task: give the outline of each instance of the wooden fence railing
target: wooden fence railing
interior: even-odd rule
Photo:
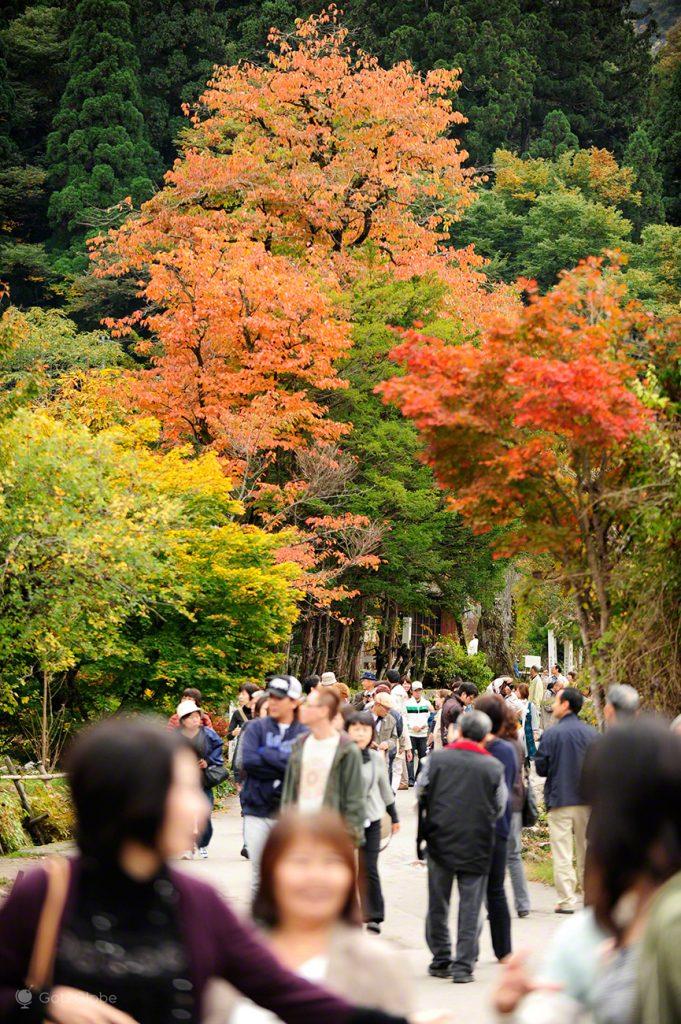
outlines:
[[[13,783],[17,792],[22,807],[27,817],[26,828],[36,845],[42,845],[48,840],[41,826],[49,816],[47,812],[35,815],[32,810],[29,797],[23,783],[27,781],[41,781],[47,785],[53,780],[65,777],[65,773],[48,773],[41,764],[38,772],[22,772],[18,771],[11,758],[6,754],[3,759],[7,770],[6,774],[0,774],[0,782],[8,781]],[[0,853],[5,853],[0,840]]]

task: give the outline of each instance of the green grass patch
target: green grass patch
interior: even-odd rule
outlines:
[[[553,866],[549,856],[547,861],[525,861],[525,871],[528,881],[538,882],[550,886],[554,885]]]
[[[68,840],[73,836],[73,813],[67,788],[64,780],[53,780],[48,785],[38,780],[24,782],[24,786],[31,808],[32,816],[37,818],[46,812],[47,816],[39,825],[44,843]],[[23,847],[33,845],[34,841],[27,830],[27,816],[23,809],[16,789],[12,782],[1,782],[0,787],[0,841],[4,853],[11,854]]]

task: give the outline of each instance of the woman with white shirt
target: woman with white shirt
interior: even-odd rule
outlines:
[[[324,810],[314,815],[302,815],[294,811],[285,812],[270,832],[263,854],[259,887],[254,903],[254,916],[266,932],[271,949],[283,964],[306,979],[317,981],[356,1005],[396,1015],[404,1021],[412,1011],[412,987],[409,975],[394,952],[379,939],[362,932],[356,895],[357,879],[355,851],[341,818],[331,811]],[[221,985],[212,991],[205,1024],[270,1024],[275,1018],[242,1000],[237,992]]]

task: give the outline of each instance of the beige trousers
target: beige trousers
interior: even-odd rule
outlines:
[[[558,896],[558,906],[567,909],[574,909],[576,902],[576,892],[577,880],[583,889],[584,879],[584,867],[586,847],[586,831],[590,809],[583,804],[552,809],[548,813],[549,834],[554,873],[554,882]],[[577,875],[573,865],[573,851],[576,862]]]

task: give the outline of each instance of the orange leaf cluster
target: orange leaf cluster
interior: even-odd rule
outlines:
[[[143,332],[138,350],[149,355],[153,368],[140,374],[134,399],[161,419],[166,439],[209,445],[220,451],[232,476],[257,484],[279,451],[333,442],[344,429],[328,421],[319,393],[343,386],[334,365],[349,345],[349,326],[334,311],[334,299],[368,261],[391,268],[398,277],[437,273],[447,284],[450,309],[478,327],[492,307],[479,260],[469,249],[458,253],[442,247],[448,225],[472,199],[471,173],[451,129],[463,120],[448,98],[459,86],[458,72],[440,70],[421,76],[406,62],[385,71],[373,58],[351,49],[333,11],[301,23],[291,40],[272,32],[268,65],[218,68],[191,121],[184,153],[166,177],[166,186],[120,228],[92,241],[92,255],[99,275],[135,275],[143,302],[133,316],[108,323],[115,333]]]
[[[424,434],[428,458],[443,485],[452,491],[454,507],[469,512],[479,531],[513,523],[518,528],[504,539],[504,554],[515,550],[552,551],[565,558],[566,549],[579,545],[584,511],[596,490],[600,496],[616,484],[622,469],[622,457],[633,438],[649,427],[651,414],[631,386],[636,375],[635,348],[655,332],[650,316],[640,307],[624,300],[624,289],[612,272],[604,273],[601,260],[591,259],[565,275],[552,291],[541,297],[532,282],[526,282],[529,302],[510,317],[499,317],[480,344],[454,345],[408,330],[393,357],[406,366],[406,375],[387,382],[382,389],[385,399],[397,402]]]

